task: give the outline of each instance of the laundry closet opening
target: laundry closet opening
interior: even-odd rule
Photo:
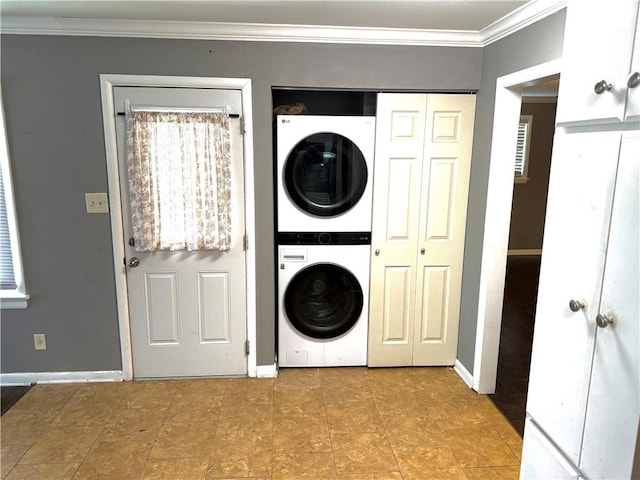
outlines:
[[[367,364],[370,244],[373,165],[377,92],[276,88],[272,90],[273,114],[274,202],[276,243],[274,252],[277,292],[276,305],[278,366],[283,367],[362,366]]]
[[[461,284],[472,135],[475,112],[474,93],[429,93],[279,88],[272,88],[274,181],[274,252],[276,295],[276,348],[279,367],[395,366],[453,366],[456,358]]]

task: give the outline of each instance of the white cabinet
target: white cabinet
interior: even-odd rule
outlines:
[[[640,40],[635,34],[638,23],[638,0],[616,0],[610,3],[592,0],[570,0],[567,12],[563,50],[563,65],[561,74],[556,122],[562,124],[578,122],[586,124],[640,119],[640,56]]]
[[[637,296],[640,291],[639,171],[640,131],[557,133],[554,145],[549,190],[527,406],[527,412],[564,455],[590,479],[630,479],[637,448],[636,442],[640,418],[640,303]],[[529,468],[538,461],[534,453],[523,449],[523,465]]]
[[[466,214],[475,104],[474,95],[378,94],[372,235],[372,251],[368,366],[453,365],[456,358]]]
[[[550,178],[527,404],[528,421],[525,426],[521,478],[547,480],[546,466],[554,467],[554,459],[540,454],[540,444],[535,440],[537,430],[581,478],[609,480],[639,478],[640,469],[640,122],[640,55],[639,0],[618,0],[606,3],[589,0],[569,0],[554,142]],[[604,81],[604,88],[594,88],[599,81]]]
[[[543,248],[527,404],[527,411],[575,464],[579,461],[580,445],[596,331],[595,318],[597,314],[607,243],[609,221],[613,196],[620,134],[608,132],[595,134],[556,135],[551,166]],[[570,311],[569,304],[571,299],[585,303],[585,307],[577,312]]]

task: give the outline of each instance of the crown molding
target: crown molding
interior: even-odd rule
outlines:
[[[481,47],[505,37],[563,8],[568,0],[536,0],[529,3],[481,31],[465,31],[324,26],[231,23],[133,20],[93,19],[59,17],[19,17],[5,16],[0,23],[1,34],[153,38],[238,41],[322,43],[421,46]]]
[[[458,46],[477,47],[480,43],[479,32],[432,30],[321,26],[305,25],[249,24],[241,23],[122,20],[34,17],[4,17],[0,27],[0,31],[5,34],[84,36],[157,38],[236,41],[285,42],[360,44],[435,46]]]
[[[480,32],[482,44],[482,46],[486,46],[514,33],[559,11],[566,8],[568,0],[535,0],[515,10],[501,19],[486,27]]]

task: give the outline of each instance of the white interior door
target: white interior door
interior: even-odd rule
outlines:
[[[230,252],[207,251],[191,252],[184,251],[138,252],[128,243],[132,235],[126,162],[125,116],[118,116],[116,121],[124,237],[127,264],[134,256],[140,260],[137,267],[127,266],[127,282],[134,378],[228,375],[247,374],[247,362],[245,352],[246,330],[246,290],[244,238],[245,233],[243,148],[241,127],[239,118],[231,118],[232,236]],[[241,90],[168,88],[114,87],[114,104],[117,112],[123,112],[125,101],[144,106],[212,108],[228,107],[232,113],[242,114]]]
[[[412,365],[416,269],[416,258],[420,209],[425,123],[427,96],[423,94],[379,94],[377,107],[373,213],[372,230],[372,250],[368,366],[403,366]]]
[[[421,202],[418,241],[415,319],[413,357],[413,365],[454,365],[457,353],[458,333],[467,206],[475,109],[475,95],[429,95],[427,102],[426,128],[422,175]]]
[[[456,357],[465,226],[475,103],[474,95],[380,94],[378,98],[373,214],[369,353],[368,364],[372,366],[431,365],[453,365]]]

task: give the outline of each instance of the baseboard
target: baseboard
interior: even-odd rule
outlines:
[[[514,249],[512,250],[508,250],[507,255],[510,256],[541,256],[542,254],[542,249]]]
[[[36,383],[75,383],[98,382],[110,382],[123,381],[123,371],[78,371],[76,372],[35,372],[13,373],[0,373],[0,385],[5,386],[11,386],[28,385]]]
[[[456,358],[453,369],[463,380],[469,388],[473,388],[473,377],[460,361]]]
[[[277,377],[277,368],[275,364],[271,365],[260,365],[256,366],[256,378],[273,378]]]

